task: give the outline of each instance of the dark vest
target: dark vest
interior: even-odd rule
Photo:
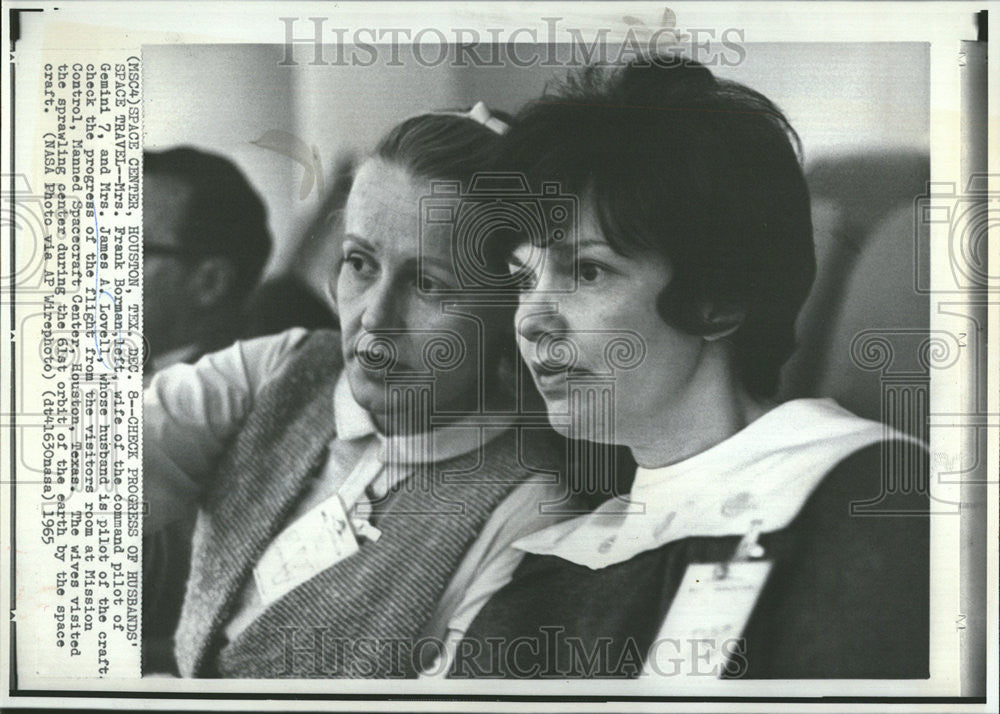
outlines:
[[[334,437],[333,392],[340,370],[340,342],[338,333],[316,332],[309,337],[281,375],[262,392],[208,490],[194,536],[191,574],[176,639],[177,664],[184,676],[271,677],[415,677],[418,655],[413,646],[462,557],[496,506],[536,470],[556,469],[562,451],[558,441],[534,444],[530,454],[521,453],[515,428],[471,453],[420,469],[377,504],[371,521],[382,533],[377,542],[362,540],[360,551],[310,579],[274,603],[232,641],[226,642],[221,630],[232,614],[241,590],[266,547],[280,531],[326,458],[326,444]]]
[[[759,542],[775,566],[744,631],[725,647],[732,655],[722,672],[697,671],[708,676],[755,678],[919,678],[928,676],[929,579],[928,497],[921,493],[898,494],[881,505],[895,514],[852,515],[851,504],[876,496],[881,483],[880,448],[877,444],[846,459],[825,478],[789,527],[762,535]],[[527,554],[509,584],[492,597],[473,622],[457,651],[451,677],[584,678],[631,678],[639,675],[689,564],[717,563],[733,557],[739,537],[687,537],[639,554],[624,562],[596,570],[552,556]],[[677,659],[695,659],[690,650],[698,642],[657,642],[656,648],[677,647]],[[678,671],[657,673],[676,676],[692,673]]]

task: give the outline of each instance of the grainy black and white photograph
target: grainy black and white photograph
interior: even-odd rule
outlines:
[[[982,712],[996,680],[995,542],[996,382],[989,382],[987,326],[996,320],[996,270],[987,257],[997,223],[987,149],[988,10],[963,3],[906,5],[940,23],[938,36],[857,2],[859,30],[820,2],[813,17],[787,3],[711,4],[711,11],[658,3],[482,4],[478,11],[447,4],[249,4],[246,35],[214,24],[241,12],[228,4],[193,5],[187,32],[162,5],[166,25],[132,14],[129,47],[96,40],[84,63],[58,57],[84,51],[78,16],[44,35],[34,85],[39,129],[16,125],[33,143],[15,154],[45,169],[18,189],[38,202],[37,249],[11,261],[22,329],[34,342],[11,353],[38,376],[10,380],[15,391],[39,393],[37,430],[11,440],[23,454],[13,498],[21,522],[25,490],[41,489],[43,524],[11,528],[54,573],[51,585],[19,557],[10,572],[53,599],[8,637],[31,697],[66,687],[100,693],[108,682],[172,708],[309,693],[309,704],[395,705],[646,704],[805,708],[816,695],[887,707],[928,704]],[[61,16],[19,14],[18,33]],[[45,653],[50,631],[75,680]]]

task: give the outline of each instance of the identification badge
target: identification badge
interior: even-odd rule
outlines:
[[[256,585],[261,598],[265,605],[275,601],[305,581],[358,551],[359,547],[349,519],[339,496],[334,494],[299,518],[287,528],[270,544],[254,570]]]
[[[727,661],[742,650],[740,638],[769,575],[772,565],[771,561],[735,561],[726,563],[692,564],[688,568],[662,626],[648,653],[643,675],[650,676],[674,676],[681,674],[719,677],[724,673]]]

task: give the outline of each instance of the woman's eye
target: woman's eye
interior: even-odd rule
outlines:
[[[588,282],[593,282],[601,278],[605,272],[604,268],[598,264],[588,261],[583,261],[580,266],[580,276],[583,281]]]
[[[446,293],[457,289],[454,280],[439,276],[425,273],[413,276],[411,282],[417,293],[426,298],[437,298],[441,297],[441,293]]]
[[[345,265],[354,272],[360,276],[365,277],[374,274],[375,270],[374,264],[370,258],[359,253],[349,253],[345,258]]]
[[[441,291],[447,289],[447,285],[441,281],[429,276],[425,275],[419,278],[418,287],[423,291],[432,292]]]

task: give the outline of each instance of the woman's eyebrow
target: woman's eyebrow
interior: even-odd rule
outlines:
[[[371,252],[375,252],[375,248],[373,244],[358,235],[351,233],[349,233],[344,236],[344,240],[349,240],[362,248]]]
[[[577,248],[579,249],[591,247],[598,247],[613,250],[609,244],[605,241],[600,239],[588,239],[577,243]]]
[[[453,269],[453,265],[447,260],[431,256],[422,256],[418,258],[411,258],[406,261],[408,267],[420,267],[427,265],[434,267],[437,267],[450,273]]]

